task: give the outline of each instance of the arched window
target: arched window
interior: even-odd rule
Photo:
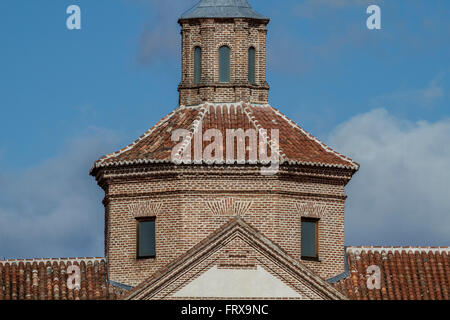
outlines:
[[[202,51],[201,47],[196,46],[194,52],[194,82],[195,84],[199,84],[201,80],[202,72]]]
[[[256,63],[255,65],[256,59],[256,51],[254,47],[250,47],[248,51],[248,79],[251,84],[255,84],[255,73]]]
[[[230,82],[230,48],[227,46],[221,46],[219,50],[219,82],[226,83]]]

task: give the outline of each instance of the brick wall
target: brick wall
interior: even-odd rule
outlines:
[[[262,267],[273,276],[292,289],[301,295],[301,297],[283,298],[293,300],[310,299],[319,300],[324,298],[316,292],[317,291],[307,285],[305,285],[294,276],[291,270],[282,267],[271,259],[248,245],[245,241],[238,237],[234,237],[226,242],[219,245],[220,249],[215,251],[194,268],[186,270],[180,277],[176,277],[176,281],[173,281],[159,289],[155,294],[145,297],[145,299],[196,299],[196,297],[186,297],[176,298],[173,295],[187,285],[194,279],[199,277],[211,268],[215,266],[220,269],[256,270],[257,265]],[[219,298],[209,297],[201,297],[205,300],[215,300]],[[244,297],[248,300],[256,299],[260,300],[261,298]]]
[[[239,215],[246,221],[279,246],[295,259],[301,260],[301,217],[317,216],[321,218],[319,225],[319,262],[311,261],[302,262],[323,278],[329,278],[344,271],[344,209],[345,197],[344,188],[352,174],[349,170],[344,170],[307,167],[283,168],[277,176],[262,176],[257,166],[171,166],[155,165],[119,169],[102,169],[97,176],[106,193],[104,202],[106,210],[106,253],[110,280],[129,285],[136,285],[159,269],[178,257],[231,219],[234,215]],[[156,259],[136,260],[136,217],[156,216]]]
[[[268,104],[268,95],[269,87],[266,81],[266,40],[267,28],[265,22],[248,19],[190,19],[181,22],[182,48],[182,79],[178,89],[180,94],[180,105],[197,105],[203,102],[235,102],[239,101]],[[219,47],[226,45],[231,49],[230,58],[230,83],[219,83]],[[202,77],[199,84],[194,84],[194,51],[197,46],[202,47]],[[248,80],[248,49],[253,46],[256,50],[256,61],[255,84],[250,84]]]

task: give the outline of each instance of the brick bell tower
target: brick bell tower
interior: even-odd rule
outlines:
[[[288,273],[279,271],[284,268],[307,268],[324,280],[344,272],[344,227],[345,187],[359,167],[357,163],[333,150],[308,133],[282,113],[268,104],[269,87],[266,81],[266,35],[269,19],[255,12],[245,0],[203,0],[179,19],[182,39],[182,78],[178,88],[180,105],[131,144],[96,161],[90,173],[105,192],[105,252],[109,281],[135,287],[146,279],[165,272],[167,266],[180,261],[199,260],[186,255],[212,237],[227,234],[226,227],[237,231],[231,236],[248,237],[246,241],[222,239],[211,249],[217,251],[206,268],[217,271],[242,268],[251,273],[260,270],[279,270],[278,274],[281,278]],[[263,175],[261,169],[269,166],[260,156],[265,145],[275,146],[279,169],[274,175]],[[271,243],[271,247],[284,262],[275,267],[258,255],[265,250],[256,248],[264,243]],[[179,163],[173,159],[181,153],[187,154],[190,149],[195,161]],[[203,152],[214,147],[214,161],[202,158]],[[181,273],[190,281],[200,275],[188,273],[187,269]],[[200,139],[200,158],[197,159],[196,139]],[[185,136],[181,141],[173,135],[181,130]],[[229,131],[243,135],[227,139]],[[210,131],[221,133],[212,142]],[[236,150],[230,160],[227,153],[231,150]],[[284,279],[295,287],[299,282]],[[177,290],[162,294],[168,297]],[[239,152],[246,159],[238,159]],[[243,219],[231,224],[232,219]],[[252,242],[256,247],[247,247]]]
[[[178,21],[181,26],[182,48],[182,78],[178,88],[180,105],[197,105],[203,102],[237,102],[242,101],[263,104],[268,103],[269,86],[266,80],[266,42],[267,26],[269,19],[255,12],[245,0],[202,0],[199,4],[182,16]]]

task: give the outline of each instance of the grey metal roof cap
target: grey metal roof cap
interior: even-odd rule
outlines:
[[[184,14],[182,16],[180,19],[213,18],[248,18],[262,20],[268,20],[270,19],[258,13],[250,6],[246,0],[201,0],[196,6]]]

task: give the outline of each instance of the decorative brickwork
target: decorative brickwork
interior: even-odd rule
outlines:
[[[213,201],[207,202],[207,204],[213,214],[217,216],[227,216],[225,215],[234,216],[242,216],[246,214],[250,208],[253,202],[251,201],[237,201],[233,198],[227,198],[221,201]]]
[[[307,202],[299,202],[295,204],[296,209],[299,214],[303,217],[308,217],[321,219],[324,218],[326,211],[326,206],[323,204],[318,204],[311,201]]]
[[[146,201],[148,202],[141,202],[133,204],[128,205],[129,212],[136,218],[143,217],[151,217],[160,215],[162,207],[162,203],[154,203],[150,201]]]
[[[214,296],[214,292],[201,292],[196,290],[189,296],[178,293],[211,270],[228,270],[228,274],[232,277],[233,271],[252,270],[263,270],[285,286],[290,287],[295,294],[289,297],[276,295],[274,291],[269,291],[267,296],[261,296],[259,291],[253,296],[246,296],[246,299],[258,299],[262,297],[284,299],[317,300],[328,299],[332,300],[336,299],[345,300],[345,296],[301,263],[293,259],[269,239],[265,237],[258,231],[239,218],[233,218],[219,228],[205,239],[180,256],[169,264],[156,272],[138,286],[131,290],[126,299],[137,299],[141,300],[154,299],[193,299],[201,297],[203,299],[216,299],[221,297]],[[263,287],[264,283],[257,283],[251,286]],[[226,278],[225,281],[232,281],[232,278]],[[220,281],[224,279],[215,279]]]
[[[250,248],[246,248],[245,242],[240,238],[236,238],[228,243],[228,248],[225,248],[219,256],[217,261],[217,265],[219,269],[257,269],[257,260],[254,255],[251,255],[252,251]]]

